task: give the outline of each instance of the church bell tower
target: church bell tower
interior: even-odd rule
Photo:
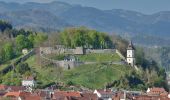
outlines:
[[[132,43],[132,42],[131,40],[127,48],[127,58],[126,59],[128,64],[132,66],[136,65],[135,64],[135,56],[134,52],[135,54],[135,49]]]

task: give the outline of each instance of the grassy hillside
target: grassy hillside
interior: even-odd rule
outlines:
[[[35,59],[36,61],[35,56],[32,56],[26,61],[32,69],[36,71],[38,76],[37,78],[40,84],[40,86],[44,86],[54,82],[58,82],[59,81],[64,83],[67,84],[75,85],[82,86],[93,89],[98,88],[102,88],[109,82],[113,82],[113,81],[118,79],[126,73],[127,73],[131,70],[129,66],[121,65],[111,65],[98,63],[97,65],[83,65],[78,67],[74,69],[68,70],[63,70],[59,68],[54,67],[42,68],[38,65],[36,64]],[[115,59],[117,59],[116,57]],[[106,58],[107,60],[107,57]]]
[[[90,53],[92,54],[82,55],[77,55],[76,57],[81,61],[94,61],[101,62],[114,61],[119,61],[122,59],[115,53],[102,53],[104,54]]]
[[[129,66],[117,65],[110,65],[102,64],[99,64],[95,65],[83,65],[74,69],[70,70],[64,72],[64,81],[69,81],[67,82],[71,81],[72,83],[73,84],[82,86],[87,87],[92,89],[99,88],[104,88],[104,87],[107,83],[112,82],[115,80],[119,79],[120,77],[126,73],[128,73],[130,71],[130,67]]]

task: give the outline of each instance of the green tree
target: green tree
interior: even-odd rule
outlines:
[[[28,63],[19,63],[16,68],[16,71],[21,74],[22,74],[22,75],[26,73],[26,72],[31,70],[29,66],[28,67]]]
[[[4,55],[4,59],[7,60],[9,60],[13,58],[14,56],[14,52],[13,47],[11,43],[7,43],[3,46],[3,50],[4,54],[2,55]]]
[[[16,38],[16,45],[18,50],[20,51],[25,48],[31,48],[32,47],[32,43],[30,42],[28,38],[23,35],[18,35]]]
[[[37,47],[38,46],[40,45],[48,39],[48,36],[42,33],[38,33],[38,34],[34,36],[34,43]]]

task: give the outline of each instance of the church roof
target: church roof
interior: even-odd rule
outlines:
[[[131,40],[128,46],[127,50],[135,50],[134,46],[133,45],[132,41]]]

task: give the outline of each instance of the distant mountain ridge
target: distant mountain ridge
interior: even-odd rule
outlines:
[[[146,34],[163,37],[169,37],[170,35],[170,11],[164,11],[149,15],[143,14],[138,12],[119,9],[107,10],[101,10],[91,7],[83,7],[80,5],[73,5],[62,2],[53,1],[55,2],[47,3],[37,3],[31,2],[23,4],[15,3],[10,3],[0,2],[0,19],[4,19],[9,21],[17,28],[29,28],[37,31],[57,31],[66,27],[75,26],[84,26],[101,31],[112,33],[117,33],[121,34],[123,33],[127,33],[133,36],[140,35],[145,33]]]

